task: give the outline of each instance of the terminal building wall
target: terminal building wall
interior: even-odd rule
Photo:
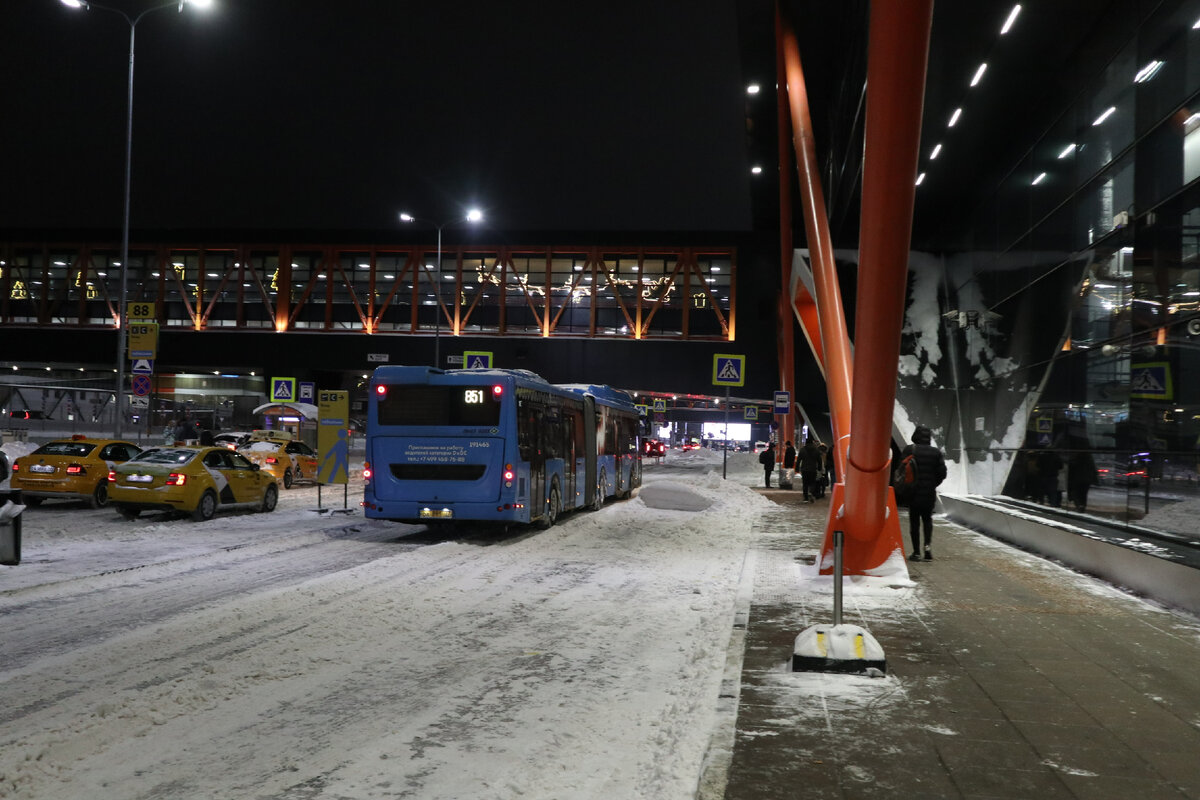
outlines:
[[[1086,475],[1095,477],[1087,493],[1086,510],[1129,522],[1194,535],[1194,518],[1184,511],[1196,497],[1200,473],[1200,30],[1200,3],[1167,2],[1129,29],[1115,50],[1093,51],[1075,72],[1081,77],[1060,110],[998,186],[985,187],[968,230],[945,230],[943,239],[962,243],[939,254],[913,253],[900,370],[897,423],[904,436],[917,422],[931,426],[958,467],[951,479],[953,490],[1024,498],[1065,507],[1083,506],[1078,488]]]

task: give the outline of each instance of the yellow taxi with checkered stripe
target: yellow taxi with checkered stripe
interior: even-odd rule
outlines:
[[[108,504],[108,474],[114,466],[137,455],[142,450],[136,445],[126,441],[76,435],[68,439],[55,440],[42,445],[32,453],[14,460],[9,487],[21,490],[23,501],[26,505],[36,506],[44,500],[53,498],[85,500],[95,509]]]
[[[198,521],[211,519],[218,509],[241,507],[269,512],[275,509],[278,499],[278,488],[273,477],[240,454],[223,447],[172,446],[152,448],[111,470],[108,480],[110,501],[120,515],[128,519],[136,518],[142,511],[178,511]]]

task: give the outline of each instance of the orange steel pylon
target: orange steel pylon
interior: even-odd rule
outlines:
[[[924,86],[933,0],[915,0],[903,3],[871,3],[869,32],[866,132],[855,338],[852,351],[844,314],[821,185],[802,66],[795,34],[777,13],[778,41],[784,68],[799,183],[812,266],[812,293],[799,280],[791,280],[791,306],[824,370],[833,426],[833,451],[838,478],[832,492],[820,564],[823,574],[832,571],[832,535],[835,530],[845,531],[844,572],[854,575],[907,573],[895,499],[889,485],[890,441],[904,303]],[[857,389],[857,402],[852,402],[852,389]]]

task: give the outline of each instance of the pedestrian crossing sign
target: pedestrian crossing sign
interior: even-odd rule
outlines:
[[[719,354],[714,355],[712,384],[718,386],[735,386],[740,387],[744,385],[744,376],[745,356],[741,355]]]
[[[487,351],[464,351],[463,356],[464,369],[488,369],[492,368],[493,362],[493,352]]]
[[[1173,400],[1173,388],[1168,362],[1150,362],[1148,363],[1135,363],[1130,365],[1130,384],[1131,388],[1130,397],[1137,398],[1159,400]]]
[[[296,400],[295,386],[296,382],[295,378],[289,377],[284,378],[278,377],[273,377],[271,381],[271,391],[270,402],[290,402]]]

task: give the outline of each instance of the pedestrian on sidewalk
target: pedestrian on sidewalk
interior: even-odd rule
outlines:
[[[798,454],[799,468],[801,473],[804,502],[812,503],[815,499],[819,471],[824,470],[824,463],[819,449],[814,439],[810,436]]]
[[[786,443],[782,464],[783,468],[780,480],[780,488],[792,489],[796,463],[796,458],[797,454],[792,442],[789,439]]]
[[[765,488],[771,488],[771,474],[774,469],[775,463],[775,454],[774,443],[768,445],[768,448],[761,453],[759,457],[759,462],[764,468]]]
[[[919,425],[911,436],[912,444],[905,448],[901,455],[901,460],[911,454],[914,459],[916,470],[915,480],[911,488],[911,498],[909,502],[910,534],[913,546],[912,561],[922,560],[921,529],[924,529],[923,560],[929,561],[933,560],[931,549],[932,529],[932,513],[937,501],[936,489],[948,474],[942,452],[932,444],[932,435],[929,428]]]

